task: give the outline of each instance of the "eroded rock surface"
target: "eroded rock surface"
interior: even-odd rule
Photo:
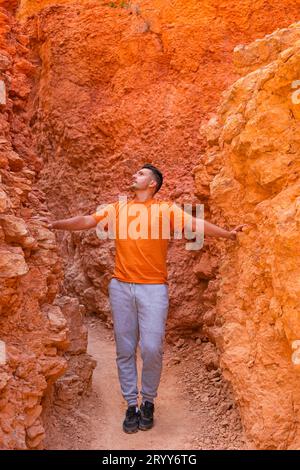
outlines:
[[[221,362],[225,375],[233,385],[247,435],[258,449],[296,449],[300,446],[298,420],[300,400],[299,387],[299,304],[300,294],[299,271],[300,254],[299,247],[300,167],[299,157],[300,105],[299,93],[300,87],[300,24],[296,23],[290,28],[279,31],[238,50],[235,59],[242,69],[253,71],[236,82],[225,94],[217,116],[210,121],[206,129],[210,147],[202,163],[211,177],[209,203],[215,220],[233,224],[246,222],[249,226],[239,237],[239,243],[223,251],[218,283],[215,287],[217,322],[213,322],[208,329],[222,351]],[[201,192],[201,167],[198,169],[198,191]]]
[[[75,403],[89,386],[92,372],[95,362],[86,353],[86,333],[83,329],[80,306],[76,300],[61,295],[60,291],[63,275],[62,266],[58,252],[54,233],[47,229],[40,216],[50,216],[44,194],[35,184],[43,164],[41,159],[37,156],[29,122],[30,110],[29,99],[36,71],[36,65],[28,60],[28,37],[24,35],[10,11],[0,7],[0,449],[42,449],[45,435],[44,414],[62,401],[66,409]],[[58,392],[71,374],[78,382],[69,386],[63,398]],[[10,4],[11,11],[18,5]],[[52,304],[59,293],[57,304]],[[61,377],[61,382],[54,384]]]
[[[7,10],[0,8],[0,264],[0,449],[34,449],[42,447],[45,431],[41,417],[42,409],[41,403],[52,383],[66,371],[66,360],[61,356],[66,345],[67,331],[64,321],[56,325],[54,330],[51,304],[57,292],[62,275],[61,265],[56,248],[55,235],[45,228],[40,220],[33,218],[37,214],[47,214],[47,208],[44,203],[45,198],[41,191],[34,187],[36,176],[41,168],[41,161],[34,152],[34,145],[28,123],[27,105],[31,87],[31,81],[35,71],[34,65],[27,60],[28,50],[28,39],[21,31],[15,20]],[[56,307],[55,315],[61,316],[60,308]]]

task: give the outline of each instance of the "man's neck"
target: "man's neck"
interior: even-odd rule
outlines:
[[[148,193],[135,193],[134,198],[135,201],[140,202],[146,202],[153,199],[153,195],[152,195]]]

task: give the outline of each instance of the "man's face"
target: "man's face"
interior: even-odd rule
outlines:
[[[131,189],[136,190],[154,189],[156,185],[156,183],[153,177],[152,172],[149,168],[143,168],[139,170],[133,175],[132,180]]]

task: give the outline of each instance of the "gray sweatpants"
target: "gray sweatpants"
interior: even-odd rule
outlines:
[[[153,403],[154,399],[157,395],[157,391],[161,375],[164,337],[169,304],[168,285],[164,284],[142,284],[122,282],[113,277],[108,288],[114,326],[114,333],[116,342],[117,362],[119,379],[123,396],[129,406],[137,404],[138,397],[136,351],[139,339],[143,364],[142,371],[142,388],[141,392],[143,401],[147,400]]]

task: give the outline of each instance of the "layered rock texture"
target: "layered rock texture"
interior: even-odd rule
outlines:
[[[41,215],[49,216],[44,193],[34,185],[43,162],[37,157],[29,123],[28,101],[36,68],[28,59],[28,38],[22,32],[9,11],[0,6],[0,449],[42,449],[45,432],[42,416],[43,406],[47,403],[65,407],[75,402],[89,385],[94,362],[85,355],[87,336],[81,324],[81,314],[78,300],[61,296],[53,306],[62,278],[62,267],[59,258],[54,234],[49,231],[39,219]],[[68,370],[68,372],[54,388],[53,383]],[[61,390],[68,383],[68,392],[60,396]],[[67,356],[70,363],[67,369]]]
[[[300,401],[299,387],[300,361],[299,347],[300,341],[299,303],[300,299],[299,267],[300,263],[299,238],[300,229],[300,139],[300,22],[246,46],[235,48],[234,59],[239,71],[247,74],[235,83],[225,94],[217,115],[205,127],[210,148],[202,162],[211,179],[209,202],[210,208],[216,220],[234,224],[245,222],[249,225],[239,237],[239,243],[224,250],[220,267],[219,283],[214,285],[217,295],[216,310],[218,321],[208,329],[222,352],[221,363],[226,376],[233,385],[247,435],[256,447],[264,449],[300,449],[299,419]],[[202,172],[200,166],[196,176],[198,192],[202,192]]]
[[[31,80],[35,67],[26,59],[28,40],[21,32],[9,12],[1,7],[0,14],[0,170],[1,177],[0,198],[0,408],[0,448],[9,449],[40,448],[45,434],[41,419],[42,399],[51,383],[66,371],[66,362],[61,356],[61,351],[67,347],[67,336],[66,323],[59,308],[51,305],[56,294],[62,272],[56,250],[55,236],[33,217],[38,212],[46,211],[43,194],[38,190],[33,188],[36,175],[41,167],[41,163],[33,151],[34,145],[28,125],[27,108],[27,101],[31,88]]]

